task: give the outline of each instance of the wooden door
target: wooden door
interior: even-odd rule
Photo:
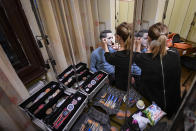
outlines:
[[[21,4],[19,0],[0,0],[0,43],[2,46],[9,59],[13,66],[16,72],[25,85],[26,84],[37,78],[46,72],[44,68],[44,61],[42,57],[41,53],[37,46],[36,42],[34,38],[31,30],[29,26]]]

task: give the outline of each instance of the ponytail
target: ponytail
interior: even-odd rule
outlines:
[[[166,41],[167,39],[165,35],[163,34],[161,34],[157,40],[153,40],[150,45],[150,48],[152,52],[153,56],[154,59],[159,53],[161,58],[162,57],[166,55],[167,54],[166,45]]]
[[[160,42],[161,43],[160,48],[160,56],[162,57],[166,55],[167,54],[166,45],[167,39],[166,35],[160,35],[159,39],[158,37],[158,42]]]
[[[125,48],[128,52],[130,50],[131,42],[131,35],[129,35],[125,42]]]
[[[120,36],[124,42],[125,51],[126,50],[127,50],[127,54],[130,50],[131,44],[131,38],[133,34],[133,28],[132,30],[133,26],[133,25],[129,23],[125,22],[121,23],[118,27],[117,25],[116,31],[116,34]]]
[[[160,54],[160,57],[162,57],[166,55],[167,54],[166,45],[167,37],[166,37],[168,33],[168,29],[167,26],[162,23],[157,23],[153,25],[149,28],[148,35],[152,41],[150,44],[150,49],[153,55],[153,58]]]

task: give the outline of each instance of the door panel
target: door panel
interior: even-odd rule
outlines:
[[[18,62],[20,66],[13,65],[18,75],[22,81],[26,84],[30,82],[44,73],[45,73],[44,65],[44,61],[40,51],[38,48],[30,28],[20,2],[19,0],[0,0],[0,23],[1,35],[4,39],[4,41],[2,44],[4,48],[4,50],[7,49],[7,53],[5,50],[9,59],[10,55],[11,57],[15,56],[15,60],[16,64]],[[12,53],[8,53],[9,50]],[[10,60],[12,64],[14,62]]]
[[[196,44],[196,11],[195,14],[193,24],[191,27],[189,34],[188,32],[187,40],[190,41],[195,42]],[[196,46],[196,45],[195,44],[195,46]]]

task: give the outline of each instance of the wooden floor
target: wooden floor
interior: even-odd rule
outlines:
[[[182,96],[184,92],[189,90],[190,87],[192,83],[193,79],[196,74],[196,71],[193,71],[184,67],[182,67],[181,72],[181,94]]]

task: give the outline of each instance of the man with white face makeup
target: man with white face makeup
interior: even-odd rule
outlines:
[[[102,70],[108,73],[109,75],[110,82],[114,80],[114,66],[110,65],[105,59],[104,52],[105,54],[104,48],[103,50],[104,45],[103,41],[107,41],[109,47],[109,51],[112,53],[116,51],[111,47],[113,46],[115,42],[115,38],[111,31],[112,30],[105,30],[101,32],[100,35],[101,44],[100,47],[99,47],[92,52],[91,56],[90,65],[90,69],[92,72],[96,72],[100,70]]]

